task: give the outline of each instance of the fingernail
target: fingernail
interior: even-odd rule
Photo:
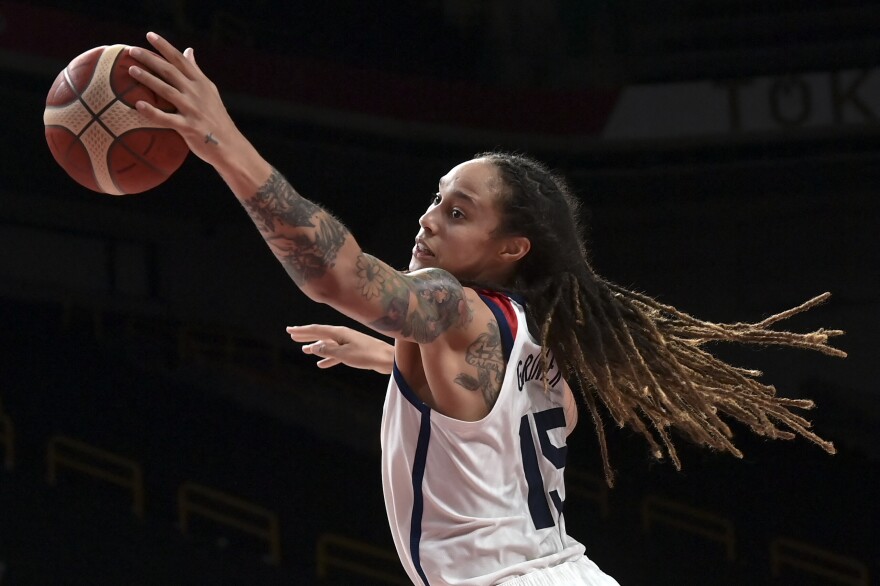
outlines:
[[[141,55],[142,54],[142,50],[138,47],[130,47],[129,52],[132,56],[137,57]]]
[[[156,33],[152,32],[148,32],[146,36],[148,40],[153,41],[157,40],[159,37]]]
[[[134,77],[136,77],[142,74],[142,69],[136,66],[131,66],[129,69],[129,74]]]

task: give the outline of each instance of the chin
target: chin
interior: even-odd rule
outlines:
[[[425,258],[421,259],[411,258],[409,265],[409,270],[412,271],[429,268],[435,268],[437,265],[433,262],[433,258]]]

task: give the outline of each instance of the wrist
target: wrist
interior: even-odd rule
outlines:
[[[212,166],[238,197],[250,197],[267,182],[272,172],[272,167],[243,136],[239,135],[238,139],[225,144],[216,145],[219,152],[215,160],[211,161]]]
[[[394,346],[383,342],[383,345],[380,352],[376,352],[377,360],[373,368],[377,372],[381,374],[389,375],[393,372],[394,356]]]

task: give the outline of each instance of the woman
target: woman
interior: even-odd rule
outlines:
[[[171,114],[139,101],[137,107],[152,123],[179,131],[193,152],[215,168],[244,206],[274,254],[303,293],[394,339],[393,360],[388,347],[361,339],[379,370],[392,370],[382,424],[383,484],[391,531],[404,567],[415,584],[565,584],[616,585],[584,555],[584,547],[566,534],[563,515],[566,442],[577,416],[568,380],[578,389],[599,435],[608,482],[612,483],[599,408],[600,402],[618,425],[629,425],[644,435],[658,459],[666,454],[680,466],[668,433],[672,427],[696,442],[740,455],[720,414],[731,416],[769,437],[805,436],[832,453],[834,448],[809,431],[809,423],[789,409],[811,407],[811,402],[776,398],[773,389],[754,380],[756,373],[729,366],[700,348],[706,341],[723,340],[798,346],[843,356],[825,343],[834,330],[803,335],[769,330],[771,323],[823,301],[826,295],[755,325],[706,323],[601,279],[589,266],[580,234],[575,203],[564,182],[538,163],[523,156],[488,153],[457,165],[440,179],[437,194],[420,220],[408,272],[401,272],[364,252],[343,224],[318,205],[300,196],[236,129],[214,86],[197,66],[191,48],[182,54],[152,32],[146,37],[159,54],[133,47],[130,54],[148,68],[131,67],[130,74],[177,107]]]

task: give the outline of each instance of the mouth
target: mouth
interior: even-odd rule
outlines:
[[[424,241],[417,239],[415,245],[412,251],[413,258],[420,259],[432,258],[435,256],[433,252],[429,247],[425,245]]]

